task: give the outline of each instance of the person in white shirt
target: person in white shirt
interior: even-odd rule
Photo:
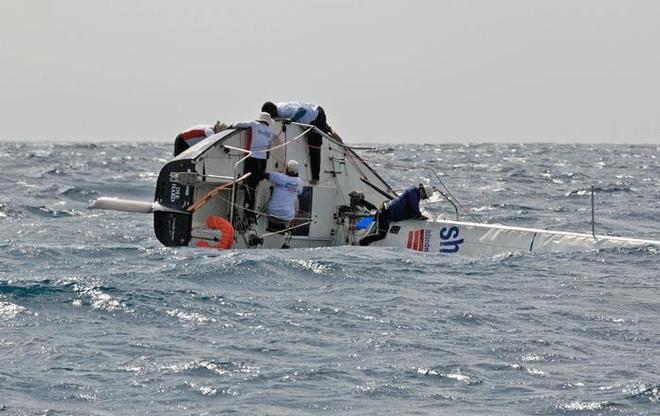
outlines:
[[[268,113],[263,112],[254,120],[236,123],[232,127],[240,129],[249,129],[248,136],[248,148],[252,154],[244,161],[244,174],[248,172],[252,174],[245,180],[244,195],[244,205],[249,211],[245,210],[245,218],[251,221],[255,218],[254,211],[256,187],[264,176],[269,155],[269,149],[272,144],[272,127],[273,121]]]
[[[296,216],[296,205],[298,200],[298,196],[303,193],[303,184],[302,179],[298,177],[298,162],[294,160],[289,160],[284,173],[274,172],[268,172],[264,175],[273,185],[273,192],[268,207],[268,215],[276,220],[276,228],[282,229],[287,228],[290,222]],[[271,225],[274,221],[269,221],[269,228],[272,229]]]
[[[342,141],[341,137],[328,125],[325,112],[323,108],[315,104],[295,101],[289,102],[279,102],[275,103],[268,101],[262,105],[261,111],[269,113],[273,118],[286,118],[299,123],[312,125],[341,143]],[[311,183],[315,184],[319,182],[321,146],[323,142],[322,135],[315,131],[313,131],[307,134],[307,144],[308,144],[312,177]]]
[[[190,147],[211,136],[227,128],[226,124],[219,121],[214,125],[198,125],[191,127],[178,135],[175,140],[174,151],[174,155],[175,157]]]

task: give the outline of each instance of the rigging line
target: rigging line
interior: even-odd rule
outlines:
[[[362,178],[366,179],[367,178],[356,159],[356,155],[354,155],[350,150],[345,153],[349,160],[358,171],[362,177]]]
[[[237,208],[246,211],[259,215],[259,216],[264,215],[269,215],[265,212],[253,210],[243,207],[224,198],[222,196],[216,195],[215,198],[219,199],[229,204],[233,205]],[[313,221],[313,218],[298,217],[294,217],[293,220],[300,220]]]
[[[219,186],[215,188],[209,192],[193,204],[187,208],[187,212],[192,212],[197,209],[206,204],[209,200],[217,195],[221,191],[231,185],[233,187],[237,183],[245,179],[251,175],[251,173],[248,173],[233,181]]]
[[[272,232],[261,235],[261,237],[266,237],[278,234],[287,232],[297,228],[302,227],[308,225],[312,223],[312,221],[311,221],[297,225],[281,230],[274,232]]]
[[[264,151],[268,152],[279,149],[279,148],[287,146],[287,145],[297,141],[310,131],[313,129],[309,128],[299,135],[292,139],[287,141],[286,138],[286,132],[285,135],[285,140],[284,142],[280,144],[264,150]]]
[[[421,170],[425,169],[431,171],[438,181],[442,186],[447,193],[459,207],[463,210],[465,214],[475,222],[480,223],[480,220],[473,215],[458,199],[449,189],[445,184],[440,178],[436,171],[432,168],[427,166],[423,167],[416,166],[412,167],[389,162],[379,162],[371,160],[367,160],[371,163],[378,165],[393,167],[403,169],[414,169]]]
[[[290,140],[286,141],[286,132],[285,134],[285,138],[284,142],[278,145],[268,148],[259,151],[270,152],[289,145],[290,144],[297,141],[310,131],[313,129],[309,128],[294,138]],[[242,149],[227,145],[221,145],[227,149],[239,151],[245,153],[249,153],[248,156],[250,156],[253,152],[250,150]],[[238,165],[242,160],[236,163]]]
[[[357,152],[355,152],[349,148],[348,151],[352,155],[354,159],[356,159],[361,163],[364,165],[365,169],[366,169],[382,183],[388,191],[394,194],[394,196],[397,196],[396,192],[392,192],[390,185],[372,168],[365,162]]]
[[[438,181],[452,198],[461,209],[473,220],[478,223],[480,222],[477,218],[470,213],[468,209],[464,207],[458,199],[453,195],[449,189],[440,178],[436,171],[432,168],[430,167],[425,168],[429,170],[434,174],[434,175]]]

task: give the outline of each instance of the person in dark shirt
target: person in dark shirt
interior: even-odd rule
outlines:
[[[375,241],[381,240],[385,238],[389,229],[390,221],[401,221],[407,219],[427,219],[421,213],[419,209],[419,203],[421,199],[428,199],[432,193],[432,187],[421,184],[418,186],[414,186],[407,189],[400,195],[382,206],[376,213],[376,219],[378,230],[376,234],[368,235],[360,240],[359,245],[366,246]]]

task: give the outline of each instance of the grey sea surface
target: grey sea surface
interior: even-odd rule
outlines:
[[[151,216],[87,209],[89,202],[101,195],[152,201],[157,173],[171,155],[171,144],[72,144],[0,143],[0,177],[4,190],[0,196],[0,414],[53,415],[219,414],[466,415],[659,415],[660,406],[660,251],[653,247],[554,254],[512,252],[502,256],[475,259],[391,249],[352,247],[294,250],[216,250],[162,247],[154,237]],[[660,240],[660,146],[455,144],[384,146],[358,152],[397,189],[430,177],[421,167],[432,166],[456,196],[480,222],[590,232],[589,186],[596,187],[596,228],[599,233]],[[438,203],[436,213],[451,211]]]

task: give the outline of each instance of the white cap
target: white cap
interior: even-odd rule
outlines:
[[[271,128],[273,124],[273,121],[270,115],[271,114],[265,113],[267,112],[262,112],[257,116],[256,120],[266,122]]]
[[[291,175],[296,176],[298,175],[298,162],[294,160],[290,160],[287,162],[286,169],[287,173]]]
[[[427,199],[431,197],[433,193],[434,192],[432,187],[430,185],[420,184],[419,188],[423,190],[426,196],[425,199]]]

